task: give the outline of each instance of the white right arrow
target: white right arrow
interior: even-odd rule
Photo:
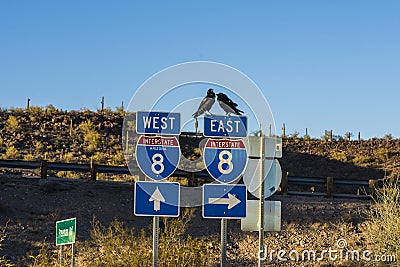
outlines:
[[[242,201],[235,197],[237,196],[228,193],[228,198],[209,198],[208,201],[209,204],[228,204],[228,209],[231,209],[241,202]]]
[[[160,209],[160,202],[165,202],[165,199],[161,193],[158,187],[156,187],[156,189],[153,193],[149,200],[149,201],[153,201],[153,207],[154,211],[159,211]]]

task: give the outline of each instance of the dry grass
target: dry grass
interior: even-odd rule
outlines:
[[[18,266],[40,267],[58,266],[62,267],[67,266],[69,266],[68,264],[64,264],[64,266],[62,266],[58,264],[58,260],[57,253],[52,249],[50,245],[46,243],[46,240],[44,240],[39,250],[38,254],[34,255],[32,254],[28,254],[27,258],[22,259],[19,263]]]
[[[373,205],[368,213],[369,223],[366,232],[368,238],[371,243],[371,249],[375,254],[386,255],[394,255],[396,259],[400,259],[400,188],[397,183],[394,180],[385,182],[383,189],[378,189],[375,197],[374,198],[375,204]]]
[[[18,119],[14,116],[10,115],[6,122],[5,129],[9,132],[13,132],[18,131],[20,127]]]
[[[138,235],[132,229],[126,228],[120,221],[113,221],[109,227],[102,226],[98,221],[94,221],[90,241],[79,245],[80,252],[79,257],[81,266],[102,266],[106,267],[110,266],[151,266],[152,262],[152,237],[147,235],[143,229]],[[208,245],[208,242],[185,235],[188,223],[192,217],[192,212],[186,210],[181,218],[171,219],[164,218],[163,221],[164,228],[160,235],[159,258],[159,266],[209,266],[214,263],[214,259]]]
[[[108,226],[101,225],[100,222],[94,219],[92,223],[91,238],[89,241],[81,242],[77,242],[76,266],[89,267],[111,267],[118,266],[123,267],[152,266],[152,236],[150,236],[142,229],[141,233],[136,233],[133,229],[125,227],[122,222],[115,220]],[[193,215],[192,211],[186,210],[180,218],[169,219],[165,218],[162,221],[163,228],[160,234],[159,259],[159,267],[163,266],[167,267],[172,266],[211,266],[215,264],[214,245],[210,246],[210,241],[194,238],[185,234],[189,222]],[[37,255],[29,255],[20,262],[21,266],[38,267],[58,266],[58,251],[44,241]],[[64,266],[69,266],[71,261],[71,253],[68,245],[64,255]]]
[[[8,227],[4,226],[6,227],[0,227],[0,252],[2,249],[3,243],[6,238],[6,228]],[[9,267],[14,266],[10,261],[5,258],[5,256],[0,256],[0,266],[5,267]]]

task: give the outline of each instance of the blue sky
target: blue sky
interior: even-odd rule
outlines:
[[[100,108],[101,96],[105,96],[106,105],[115,108],[123,101],[127,104],[137,88],[153,74],[165,68],[179,63],[198,60],[219,62],[232,66],[249,76],[263,91],[274,115],[278,132],[285,122],[289,133],[297,131],[303,134],[307,126],[311,136],[320,137],[325,129],[333,129],[334,133],[342,135],[349,131],[356,135],[359,130],[364,138],[380,137],[388,133],[400,138],[399,107],[400,89],[400,0],[375,0],[293,1],[140,1],[0,1],[0,107],[24,107],[29,96],[32,105],[44,106],[50,104],[63,109]]]

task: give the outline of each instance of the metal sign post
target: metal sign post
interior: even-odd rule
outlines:
[[[203,218],[221,218],[221,248],[220,267],[226,267],[227,247],[227,219],[242,218],[246,218],[247,189],[245,185],[239,185],[235,183],[240,176],[242,176],[247,166],[248,159],[246,146],[242,139],[236,139],[247,136],[247,116],[214,116],[204,118],[204,136],[209,137],[218,137],[208,139],[203,149],[203,160],[208,172],[219,184],[203,184],[203,199],[202,212]]]
[[[71,250],[72,254],[71,259],[71,267],[74,267],[75,265],[75,244],[72,244],[72,248]]]
[[[221,267],[226,267],[226,260],[227,242],[227,219],[221,219]]]
[[[61,267],[63,264],[63,259],[64,247],[62,244],[60,247],[60,256],[59,261]]]
[[[264,254],[265,254],[264,247],[264,205],[265,200],[264,195],[265,195],[264,180],[264,170],[265,166],[264,161],[265,155],[265,151],[263,143],[263,137],[262,130],[260,130],[260,155],[261,163],[260,161],[261,166],[260,171],[260,193],[259,197],[260,201],[259,210],[259,220],[260,224],[259,235],[259,251],[258,266],[261,267],[263,266]]]
[[[158,255],[159,237],[159,218],[158,216],[154,216],[153,219],[153,261],[152,266],[154,267],[158,267]]]
[[[60,248],[60,256],[59,260],[60,266],[63,266],[64,262],[64,258],[63,260],[64,254],[64,245],[71,244],[72,246],[71,266],[74,267],[75,265],[75,260],[74,256],[75,252],[75,247],[74,245],[76,237],[76,218],[72,218],[67,220],[57,221],[56,224],[56,245],[61,247]]]
[[[160,182],[170,176],[174,173],[179,163],[181,153],[178,139],[172,135],[179,135],[181,131],[180,123],[181,113],[143,111],[136,112],[136,134],[143,134],[137,142],[135,151],[137,164],[144,175],[154,181],[136,181],[134,188],[134,214],[137,216],[153,216],[153,242],[152,246],[153,252],[153,258],[152,267],[158,267],[159,229],[159,220],[160,216],[169,217],[178,217],[180,206],[180,184],[175,182]],[[146,134],[155,134],[158,136],[150,136]]]

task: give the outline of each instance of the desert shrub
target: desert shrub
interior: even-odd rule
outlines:
[[[3,243],[6,239],[7,235],[6,236],[6,231],[7,225],[4,227],[0,227],[0,252],[2,249]],[[5,258],[5,256],[0,256],[0,266],[5,267],[9,267],[14,266],[10,261]]]
[[[58,111],[53,105],[49,104],[50,105],[46,105],[45,110],[46,113],[50,115],[53,115],[57,113]]]
[[[393,135],[391,134],[387,134],[383,136],[383,140],[384,139],[389,141],[394,139]]]
[[[71,171],[60,171],[56,173],[56,177],[64,178],[68,178],[77,179],[81,177],[81,175],[75,172]]]
[[[93,123],[90,119],[89,119],[85,121],[80,124],[79,127],[84,133],[86,133],[90,131],[95,130],[95,127]]]
[[[62,154],[62,158],[61,156],[62,161],[69,163],[73,161],[74,157],[74,156],[73,152],[69,152]]]
[[[121,222],[114,220],[109,227],[102,226],[98,221],[94,220],[92,224],[91,241],[83,243],[79,246],[79,253],[80,263],[84,266],[119,266],[124,267],[147,266],[151,266],[152,258],[152,237],[146,235],[144,230],[137,234],[134,230],[128,228]],[[163,219],[164,229],[160,234],[159,259],[159,266],[210,266],[216,263],[212,253],[209,248],[209,242],[189,236],[185,236],[187,225],[193,214],[193,213],[186,210],[180,218],[168,219]]]
[[[189,210],[185,209],[181,219],[177,219],[163,218],[164,229],[160,237],[160,266],[212,266],[216,261],[213,251],[210,250],[209,242],[189,236],[185,237],[185,231],[187,230],[188,224],[193,215],[193,209]]]
[[[100,142],[100,134],[94,131],[90,131],[84,135],[84,141],[86,145],[86,149],[89,151],[93,151],[97,149]]]
[[[89,151],[93,151],[97,149],[99,144],[100,144],[100,135],[96,130],[94,124],[90,121],[92,120],[85,120],[87,121],[81,123],[79,126],[79,128],[83,131],[84,135],[84,140],[86,147],[87,150]]]
[[[28,161],[35,161],[36,159],[36,157],[34,155],[30,154],[26,154],[25,156],[24,154],[23,160]]]
[[[118,150],[115,154],[112,155],[111,160],[111,165],[124,165],[125,163],[125,158],[122,150]]]
[[[18,120],[15,116],[10,115],[6,122],[5,129],[9,132],[13,132],[17,131],[20,127]]]
[[[372,205],[370,210],[367,214],[369,219],[367,231],[367,236],[370,240],[374,254],[391,255],[395,255],[396,259],[400,259],[400,188],[394,179],[390,181],[386,181],[383,188],[377,190],[374,199],[374,205]]]
[[[44,109],[42,107],[36,106],[32,106],[28,108],[29,113],[30,113],[36,116],[39,116],[43,114],[44,113]]]
[[[97,109],[97,113],[101,113],[110,114],[112,113],[112,111],[110,107],[105,107],[105,109],[104,107],[102,111],[102,109]]]
[[[90,241],[82,243],[79,249],[80,256],[83,266],[102,266],[106,267],[110,266],[151,266],[152,250],[151,240],[145,234],[144,230],[137,235],[135,233],[133,229],[129,229],[121,222],[114,220],[109,227],[102,226],[97,220],[94,220],[92,224],[93,228],[90,233],[91,239]]]
[[[115,110],[115,113],[122,117],[125,116],[125,111],[123,106],[117,106]]]
[[[7,109],[8,111],[16,115],[22,115],[24,114],[24,110],[23,108],[15,107],[11,107]]]
[[[289,134],[289,137],[295,140],[299,138],[300,133],[298,131],[294,131],[290,136]]]
[[[356,155],[358,156],[355,156],[352,160],[353,163],[356,164],[363,164],[368,163],[370,159],[369,158],[369,157],[361,155]]]
[[[93,162],[99,164],[105,164],[106,161],[108,157],[108,154],[101,152],[95,152],[93,156],[92,157]]]
[[[338,161],[346,162],[347,161],[347,157],[345,153],[343,152],[335,152],[332,154],[332,158]]]
[[[25,257],[19,260],[18,265],[18,266],[37,267],[43,267],[56,266],[65,267],[70,265],[66,263],[65,261],[63,265],[59,265],[57,252],[55,252],[53,247],[51,246],[44,240],[41,244],[39,250],[37,254],[28,253],[27,257]],[[68,252],[65,254],[69,254]]]
[[[4,156],[5,159],[16,159],[18,155],[18,153],[17,149],[13,146],[9,146],[6,150],[6,152]]]
[[[379,160],[383,162],[387,161],[389,156],[388,150],[385,148],[380,148],[374,151],[375,157]]]
[[[36,140],[34,144],[35,144],[35,148],[37,152],[41,152],[43,148],[43,145],[40,141]]]

